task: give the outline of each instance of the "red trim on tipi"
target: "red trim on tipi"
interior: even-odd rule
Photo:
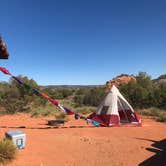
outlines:
[[[132,113],[134,114],[136,120],[141,123],[141,119],[137,113],[136,112]]]
[[[134,112],[133,114],[134,116],[133,118],[130,113],[130,117],[128,112],[125,117],[124,113],[121,112],[120,115],[108,115],[104,114],[98,115],[96,113],[92,113],[88,118],[89,118],[100,123],[101,125],[103,124],[107,126],[120,126],[128,124],[128,125],[132,125],[132,123],[135,125],[140,125],[140,119],[137,113]],[[126,123],[120,122],[120,119],[124,119],[126,118],[128,119],[125,119],[129,121]]]
[[[119,116],[117,115],[108,115],[104,114],[98,115],[95,113],[91,114],[88,118],[89,118],[100,123],[105,125],[108,126],[111,124],[112,125],[117,124],[115,125],[119,124]]]

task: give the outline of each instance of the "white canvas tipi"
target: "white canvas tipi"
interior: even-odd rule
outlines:
[[[95,113],[92,114],[88,117],[91,118],[93,120],[97,121],[101,124],[107,125],[108,126],[117,125],[128,124],[139,125],[141,124],[141,120],[137,114],[133,109],[126,99],[124,98],[117,88],[113,85],[110,91],[105,98],[101,103]]]

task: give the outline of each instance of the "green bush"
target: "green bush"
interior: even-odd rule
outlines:
[[[137,111],[138,113],[138,114],[146,116],[152,116],[152,114],[150,110],[148,109],[142,109]]]
[[[158,108],[153,107],[149,109],[151,112],[153,116],[159,116],[162,111],[163,110],[161,110]]]
[[[80,107],[84,105],[87,106],[98,106],[105,96],[106,94],[103,88],[99,87],[95,87],[93,88],[92,88],[84,90],[82,89],[83,90],[78,90],[75,95],[73,99],[74,103],[75,103],[75,107]]]
[[[63,120],[67,119],[67,114],[63,112],[56,112],[55,117],[57,120]]]
[[[151,77],[144,72],[140,72],[136,77],[136,82],[131,82],[128,84],[124,84],[120,86],[120,90],[121,92],[133,107],[141,109],[145,108],[156,107],[162,109],[166,109],[166,83],[156,83],[155,81],[151,80]]]
[[[33,108],[31,112],[30,112],[32,117],[45,116],[54,116],[58,110],[55,106],[51,105],[49,103],[45,106],[37,107],[38,108]]]
[[[91,112],[89,109],[83,107],[86,106],[98,106],[103,99],[106,94],[103,87],[78,88],[74,89],[66,88],[60,88],[50,87],[42,89],[42,87],[38,86],[34,80],[27,77],[19,76],[26,84],[26,86],[21,85],[17,83],[13,78],[8,82],[0,82],[0,107],[3,107],[7,113],[26,112],[30,112],[32,109],[32,115],[34,116],[43,115],[41,116],[53,115],[57,108],[53,106],[54,110],[47,107],[47,103],[50,103],[45,99],[35,95],[32,90],[29,86],[42,91],[49,95],[55,99],[63,99],[60,103],[69,108],[76,107],[82,107],[80,111],[86,114],[86,113]],[[130,82],[130,83],[119,86],[120,91],[133,107],[139,109],[146,109],[152,107],[156,107],[162,109],[166,109],[166,83],[160,83],[153,81],[148,74],[144,72],[140,72],[136,77],[136,81]],[[144,114],[155,116],[159,112],[155,110],[144,110],[143,113]],[[165,75],[164,75],[158,78],[165,78]]]
[[[162,112],[162,114],[161,112],[157,119],[157,121],[162,122],[166,122],[166,112]]]
[[[83,99],[83,104],[87,106],[98,106],[100,103],[104,98],[106,94],[103,88],[99,88],[95,87],[97,88],[90,89],[85,95]]]
[[[4,139],[0,141],[0,163],[3,164],[7,162],[9,162],[16,158],[17,156],[17,149],[13,142],[12,141],[7,139]]]
[[[76,108],[77,112],[76,110],[77,113],[86,114],[84,115],[92,113],[96,110],[96,107],[89,107],[91,106],[87,107],[89,106],[86,106],[82,107],[78,107]]]
[[[153,107],[149,109],[138,110],[137,112],[141,115],[147,116],[151,116],[155,117],[155,119],[159,122],[166,122],[166,111],[164,110],[163,110],[156,108]]]
[[[153,108],[139,110],[137,112],[142,115],[147,116],[154,116],[158,117],[160,114],[162,110],[158,109],[159,108],[151,107]]]

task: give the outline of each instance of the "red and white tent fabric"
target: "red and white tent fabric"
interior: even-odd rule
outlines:
[[[95,112],[89,116],[89,118],[98,122],[101,124],[103,124],[109,126],[116,126],[126,124],[139,125],[141,124],[141,120],[140,118],[129,103],[128,102],[114,85],[113,85],[110,91],[105,98],[101,103],[96,111],[97,112]]]

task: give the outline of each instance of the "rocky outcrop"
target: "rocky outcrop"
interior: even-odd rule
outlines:
[[[117,87],[122,84],[127,84],[131,81],[136,81],[136,78],[132,75],[124,74],[122,74],[118,76],[109,81],[106,82],[106,86],[109,88],[113,86],[111,85],[115,85]]]

